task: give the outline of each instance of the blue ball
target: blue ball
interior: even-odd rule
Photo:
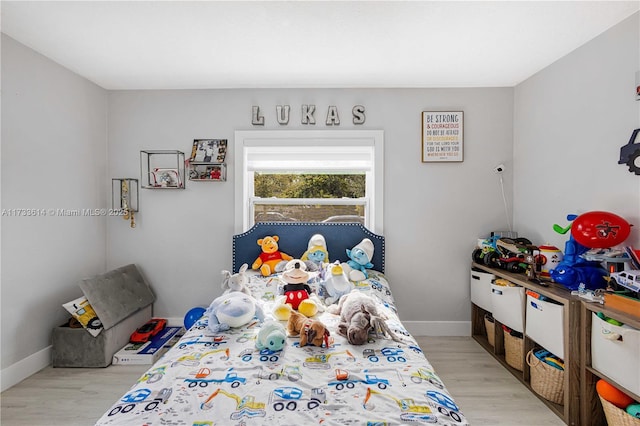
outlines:
[[[184,325],[185,329],[189,330],[203,315],[206,309],[201,307],[194,307],[187,312],[184,318]]]

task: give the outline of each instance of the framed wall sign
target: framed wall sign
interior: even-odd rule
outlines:
[[[463,162],[463,111],[422,111],[422,162]]]

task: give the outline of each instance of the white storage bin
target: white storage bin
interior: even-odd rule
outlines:
[[[592,317],[591,350],[592,356],[592,367],[607,376],[635,394],[640,394],[640,330],[625,325],[617,326],[602,320],[593,312]],[[620,336],[621,340],[616,338]]]
[[[493,311],[493,316],[496,320],[514,330],[523,333],[524,331],[524,319],[525,289],[520,286],[508,287],[491,284],[491,303]]]
[[[491,282],[495,279],[495,275],[474,269],[472,269],[470,273],[470,277],[471,299],[472,303],[489,312],[492,312],[491,295]]]
[[[526,334],[541,346],[558,357],[564,360],[563,306],[561,305],[537,299],[527,294],[526,309]]]

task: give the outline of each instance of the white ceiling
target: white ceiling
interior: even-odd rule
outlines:
[[[104,2],[88,1],[1,1],[1,31],[106,89],[142,89],[296,87],[483,87],[514,86],[639,10],[640,1],[497,1],[377,1],[295,1],[283,2],[261,1],[108,1]]]

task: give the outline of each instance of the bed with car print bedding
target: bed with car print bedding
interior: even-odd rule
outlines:
[[[259,223],[250,230],[233,238],[234,273],[245,263],[251,264],[261,252],[256,239],[278,234],[281,251],[296,257],[302,256],[312,235],[319,233],[325,237],[330,260],[347,261],[346,249],[351,249],[366,237],[374,243],[373,268],[368,270],[368,279],[353,283],[354,290],[372,296],[390,329],[402,339],[398,342],[372,334],[364,345],[352,345],[336,332],[340,317],[325,311],[315,315],[330,331],[333,341],[330,347],[299,346],[299,337],[287,337],[283,351],[256,350],[255,340],[262,323],[255,319],[244,326],[215,334],[208,328],[206,315],[199,319],[171,349],[142,375],[130,389],[103,414],[97,425],[333,425],[382,425],[417,424],[468,425],[466,419],[416,342],[398,318],[391,285],[384,274],[384,238],[355,223]],[[253,296],[261,306],[267,317],[271,315],[282,284],[278,274],[265,277],[251,270],[248,286]],[[322,293],[316,278],[310,282],[311,290]]]

